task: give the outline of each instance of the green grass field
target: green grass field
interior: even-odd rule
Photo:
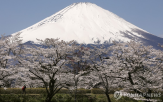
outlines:
[[[22,90],[19,88],[10,88],[6,90],[5,90],[1,88],[0,91],[0,102],[44,102],[46,97],[46,90],[43,88],[27,88],[26,93],[27,94],[22,94]],[[78,91],[77,98],[77,102],[107,102],[107,98],[106,98],[105,94],[103,94],[101,89],[87,90],[83,89],[79,89]],[[53,97],[51,102],[74,102],[74,94],[70,93],[67,89],[61,89],[60,92]],[[112,102],[142,102],[144,101],[139,101],[126,97],[122,97],[118,100],[115,99],[113,93],[111,93],[110,96]],[[101,94],[98,94],[99,93]]]
[[[2,95],[1,93],[0,98],[0,102],[44,102],[45,98],[46,97],[42,94],[28,94],[24,95],[20,94],[4,94]],[[88,94],[90,95],[77,95],[77,102],[107,102],[106,96],[103,94],[90,94],[92,95]],[[72,96],[68,94],[56,94],[53,98],[51,102],[74,102],[74,100],[73,96]],[[143,101],[138,101],[131,99],[127,97],[122,97],[122,98],[118,100],[117,101],[114,97],[112,93],[110,96],[111,97],[111,101],[114,102],[141,102]]]

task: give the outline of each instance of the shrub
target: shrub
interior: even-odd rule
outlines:
[[[2,87],[0,90],[0,94],[22,94],[22,89],[20,88],[9,88],[6,90],[5,91]],[[46,89],[44,88],[27,88],[26,90],[26,94],[35,94],[46,93]]]
[[[77,90],[78,92],[78,94],[82,94],[91,93],[91,90],[87,89],[85,89],[81,88]]]
[[[9,88],[5,90],[2,88],[0,88],[0,94],[21,94],[22,93],[22,89],[20,88]]]
[[[94,94],[104,94],[104,90],[102,89],[97,88],[93,88],[92,90],[91,88],[91,93]]]
[[[57,93],[64,94],[65,94],[69,92],[69,90],[67,89],[62,89]]]

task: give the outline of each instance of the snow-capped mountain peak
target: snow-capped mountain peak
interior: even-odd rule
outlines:
[[[94,4],[87,2],[82,2],[78,3],[74,3],[67,7],[52,15],[33,25],[25,29],[15,33],[14,34],[18,33],[22,33],[20,35],[23,39],[24,42],[31,41],[37,43],[36,37],[37,39],[54,38],[59,38],[66,41],[75,40],[79,43],[92,44],[93,44],[97,41],[100,41],[100,43],[105,43],[103,42],[107,41],[111,43],[113,40],[120,41],[128,41],[134,38],[142,39],[146,39],[149,40],[142,34],[147,34],[148,32],[128,22],[122,18],[119,17],[113,13],[100,7],[95,4]]]

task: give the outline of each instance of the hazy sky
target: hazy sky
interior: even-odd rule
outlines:
[[[26,28],[36,23],[66,7],[67,6],[71,5],[72,3],[83,2],[89,2],[94,3],[99,6],[114,13],[119,16],[131,23],[155,35],[163,37],[163,0],[0,0],[0,34],[4,34],[9,35],[16,32]]]

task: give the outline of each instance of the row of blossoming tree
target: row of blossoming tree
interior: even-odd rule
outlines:
[[[53,96],[63,88],[67,88],[74,91],[76,94],[78,88],[90,88],[99,87],[103,89],[106,96],[107,96],[108,102],[111,102],[109,95],[111,88],[123,88],[123,91],[134,91],[135,93],[142,94],[145,92],[150,93],[154,90],[161,90],[163,86],[163,52],[160,50],[156,50],[149,46],[145,46],[141,43],[139,43],[132,41],[123,43],[113,42],[113,45],[107,48],[101,45],[100,47],[94,46],[90,48],[78,45],[73,41],[66,42],[64,41],[60,41],[57,39],[52,39],[39,40],[39,46],[33,45],[22,44],[19,34],[10,37],[6,37],[2,36],[0,40],[0,83],[1,87],[14,85],[14,87],[18,87],[24,84],[30,87],[45,87],[47,93],[46,102],[50,102]],[[144,98],[149,99],[151,98],[145,95]],[[75,96],[75,102],[76,100],[76,95]]]

